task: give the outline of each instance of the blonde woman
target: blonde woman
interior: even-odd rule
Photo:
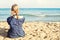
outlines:
[[[10,28],[8,32],[8,35],[7,36],[11,38],[24,37],[25,35],[25,33],[22,27],[22,25],[24,22],[25,18],[23,16],[19,16],[18,12],[19,14],[19,10],[17,9],[19,9],[17,4],[13,4],[15,5],[12,5],[11,10],[11,16],[7,18],[7,22],[10,26]]]

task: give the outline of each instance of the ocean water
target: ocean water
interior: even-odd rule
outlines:
[[[47,22],[52,21],[60,22],[60,8],[20,8],[19,11],[19,15],[24,16],[25,17],[25,21],[49,21]],[[6,21],[7,19],[11,14],[10,8],[0,8],[0,21]]]

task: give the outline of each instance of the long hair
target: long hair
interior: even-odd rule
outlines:
[[[13,6],[12,4],[11,11],[14,11],[14,7],[19,5],[15,4]],[[18,18],[18,14],[16,12],[17,20]],[[13,14],[13,16],[14,16],[14,15]]]
[[[11,11],[14,11],[14,7],[19,5],[15,4],[13,6],[12,4]]]

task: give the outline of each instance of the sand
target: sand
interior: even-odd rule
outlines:
[[[23,29],[25,32],[25,37],[14,38],[10,38],[6,37],[7,35],[7,33],[9,29],[9,24],[8,26],[7,22],[0,22],[0,40],[60,40],[60,22],[25,22],[23,25]]]

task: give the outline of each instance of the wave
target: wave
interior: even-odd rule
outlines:
[[[26,16],[37,17],[60,17],[60,14],[18,14],[21,15]],[[0,14],[0,16],[10,16],[10,14]]]
[[[26,16],[30,16],[41,17],[60,17],[60,15],[58,14],[50,14],[52,15],[48,14],[50,15],[45,14],[41,15],[42,14],[38,15],[40,14],[22,14],[20,15]]]

